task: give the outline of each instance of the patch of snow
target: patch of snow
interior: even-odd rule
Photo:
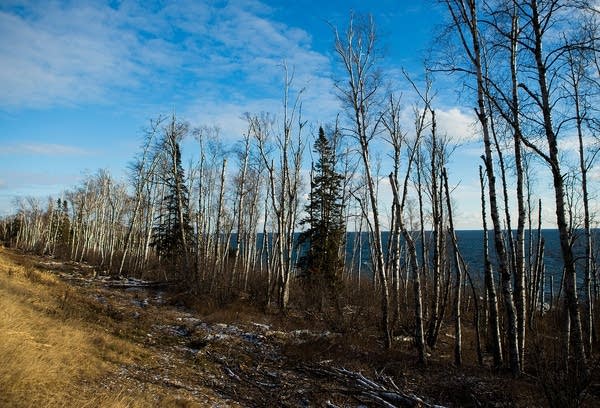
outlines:
[[[259,329],[260,329],[265,332],[270,330],[271,327],[269,325],[258,323],[252,323],[252,325]]]
[[[208,341],[221,341],[226,340],[231,338],[231,336],[227,334],[223,333],[217,333],[213,334],[209,334],[204,338]]]
[[[186,316],[184,317],[178,318],[178,320],[187,322],[188,323],[195,325],[200,325],[198,324],[202,323],[202,320],[196,317],[190,316]]]

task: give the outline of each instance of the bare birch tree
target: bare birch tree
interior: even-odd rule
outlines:
[[[334,28],[335,42],[335,52],[344,74],[335,84],[352,124],[350,131],[359,143],[360,150],[368,196],[372,222],[371,243],[373,252],[372,261],[374,273],[378,278],[381,288],[382,328],[384,335],[384,341],[386,348],[391,348],[390,306],[388,281],[384,261],[384,255],[381,234],[381,222],[379,212],[377,190],[377,182],[372,170],[371,149],[370,145],[378,131],[377,120],[377,107],[381,82],[377,66],[377,39],[374,21],[371,16],[358,20],[352,15],[345,32],[341,33]]]
[[[573,238],[570,228],[564,175],[561,166],[558,140],[561,124],[555,122],[556,106],[553,80],[558,76],[561,68],[561,58],[568,49],[576,44],[559,44],[553,43],[554,36],[552,31],[557,23],[559,17],[569,10],[574,13],[578,13],[578,5],[559,0],[551,0],[545,1],[529,0],[519,7],[528,29],[522,38],[523,47],[533,64],[530,73],[534,79],[531,83],[520,82],[519,86],[535,106],[537,118],[544,136],[544,147],[523,137],[523,142],[548,164],[552,175],[556,211],[556,219],[564,267],[565,307],[569,315],[571,333],[567,334],[571,340],[575,359],[584,372],[587,373],[587,366],[576,285],[576,276],[575,259],[572,246]],[[571,16],[569,21],[578,21]]]
[[[404,215],[405,207],[407,202],[408,190],[411,172],[417,156],[423,133],[427,127],[426,118],[430,111],[428,97],[424,97],[426,107],[422,109],[415,108],[415,138],[412,144],[405,143],[405,136],[400,129],[400,106],[399,101],[394,99],[393,95],[390,95],[388,109],[381,119],[388,134],[389,142],[393,148],[394,166],[394,171],[388,175],[393,195],[393,216],[395,228],[392,230],[390,239],[394,242],[395,250],[394,264],[392,268],[398,273],[400,268],[399,264],[400,232],[407,246],[414,293],[415,317],[415,330],[414,337],[420,363],[426,363],[423,315],[423,304],[421,282],[421,273],[417,251],[417,247],[411,231],[405,222]],[[405,171],[401,186],[399,176],[400,159],[405,148],[408,156]]]
[[[301,177],[300,173],[305,142],[302,133],[305,124],[302,119],[301,102],[302,89],[293,93],[293,74],[284,63],[284,87],[282,120],[280,129],[273,131],[271,121],[253,117],[250,121],[250,128],[256,140],[260,156],[267,171],[268,183],[268,193],[275,216],[275,257],[277,289],[277,300],[280,308],[283,312],[287,307],[289,299],[290,281],[295,262],[293,258],[294,232],[297,222],[297,216],[299,205],[299,191],[301,187]],[[278,157],[276,162],[273,156]]]
[[[469,67],[461,69],[472,74],[476,83],[477,103],[475,110],[479,122],[484,144],[484,159],[488,181],[488,189],[490,204],[490,213],[493,225],[495,245],[500,272],[508,333],[507,343],[508,345],[510,366],[514,376],[518,376],[521,371],[519,355],[517,328],[517,320],[512,287],[510,266],[503,233],[503,228],[499,211],[492,145],[492,139],[489,121],[489,112],[485,100],[485,63],[482,55],[483,40],[480,36],[478,2],[474,0],[444,0],[453,22],[453,28],[464,51]],[[452,66],[453,71],[459,69]]]
[[[126,260],[129,252],[135,225],[138,219],[141,208],[144,202],[144,191],[151,178],[156,162],[155,157],[152,153],[151,149],[155,142],[155,138],[163,118],[159,118],[150,122],[150,127],[145,133],[141,156],[133,162],[130,167],[131,173],[131,180],[134,187],[134,207],[131,214],[127,231],[123,245],[123,250],[118,272],[120,276],[123,272]]]

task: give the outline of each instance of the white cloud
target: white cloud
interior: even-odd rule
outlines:
[[[283,75],[281,64],[284,60],[294,75],[294,87],[308,87],[305,97],[305,111],[323,114],[323,109],[314,105],[337,106],[337,100],[332,93],[330,62],[327,56],[312,50],[310,34],[303,30],[275,21],[272,8],[257,1],[232,1],[225,3],[211,3],[184,1],[161,6],[150,6],[124,2],[114,9],[106,4],[86,3],[49,3],[0,7],[0,52],[4,56],[0,71],[0,108],[10,109],[103,103],[109,104],[128,96],[133,98],[134,103],[121,102],[127,106],[139,105],[162,106],[202,106],[205,111],[216,111],[215,105],[222,107],[225,113],[216,116],[217,121],[242,114],[261,104],[270,109],[281,106]],[[280,102],[276,105],[253,102],[257,97]],[[228,108],[241,107],[235,113]],[[326,114],[333,116],[333,108]]]
[[[595,167],[591,167],[588,172],[588,180],[594,182],[600,182],[600,168],[597,166],[593,166]]]
[[[54,156],[77,155],[86,155],[91,153],[84,149],[78,147],[59,144],[35,143],[24,143],[20,144],[7,145],[0,147],[0,154],[21,155],[35,155]]]
[[[447,110],[439,109],[435,110],[438,129],[439,134],[445,134],[455,143],[469,142],[478,140],[480,137],[477,133],[477,129],[475,123],[475,117],[464,113],[460,108],[454,107]]]
[[[4,91],[0,97],[0,104],[7,107],[44,106],[51,104],[70,104],[82,101],[99,100],[106,97],[105,87],[109,84],[116,86],[130,86],[135,82],[134,73],[137,69],[127,56],[133,38],[129,33],[116,27],[110,9],[85,6],[78,8],[63,8],[55,3],[46,3],[27,8],[22,14],[0,11],[0,52],[3,56],[3,63],[0,67],[0,85]]]
[[[245,103],[225,103],[216,101],[214,98],[208,97],[206,98],[200,98],[193,103],[184,114],[195,125],[217,126],[221,130],[221,134],[227,141],[239,140],[242,135],[247,131],[247,124],[243,116],[245,112],[253,113],[268,112],[274,112],[278,107],[279,102],[275,99],[265,99],[249,101]]]
[[[274,96],[265,98],[239,98],[239,100],[229,102],[220,100],[217,95],[208,95],[197,98],[183,113],[194,125],[215,125],[220,128],[225,139],[236,140],[247,131],[247,123],[244,117],[245,113],[256,114],[263,112],[270,112],[277,121],[276,129],[283,115],[283,71],[280,66],[276,77],[272,82]],[[303,121],[308,121],[309,125],[333,124],[339,111],[339,102],[333,93],[320,91],[330,85],[327,78],[314,77],[307,83],[299,83],[295,80],[290,93],[290,109],[296,94],[305,85],[300,98],[302,105],[301,113]]]
[[[573,131],[572,133],[566,134],[558,140],[559,147],[560,151],[564,152],[578,155],[580,146],[579,145],[579,139],[577,134]],[[584,150],[591,149],[597,149],[599,146],[599,140],[587,134],[582,137],[582,141],[584,146]]]

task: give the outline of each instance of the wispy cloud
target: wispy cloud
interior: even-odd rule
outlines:
[[[213,102],[245,103],[258,95],[275,97],[281,83],[281,63],[284,59],[295,71],[297,84],[321,83],[330,77],[328,57],[311,49],[311,38],[308,32],[276,21],[271,8],[257,1],[232,1],[225,3],[182,1],[173,4],[152,6],[124,2],[113,8],[107,4],[70,2],[50,2],[0,6],[0,52],[4,56],[0,71],[0,108],[46,107],[60,105],[78,105],[88,103],[112,103],[115,98],[125,96],[139,99],[148,94],[163,106],[184,97],[189,103],[200,96]]]
[[[564,134],[563,138],[560,138],[558,142],[560,150],[570,154],[578,154],[580,148],[580,144],[579,139],[574,129],[572,132]],[[583,148],[584,146],[584,151],[590,150],[594,151],[600,148],[600,141],[596,138],[586,133],[582,138]]]
[[[0,148],[0,154],[7,155],[5,154],[16,155],[33,155],[54,156],[85,155],[91,154],[89,151],[78,147],[58,144],[36,143],[23,143],[19,144],[15,144],[2,146]]]
[[[0,51],[5,59],[0,68],[0,85],[4,91],[0,97],[0,104],[9,107],[42,107],[55,104],[71,104],[99,100],[107,96],[105,88],[109,83],[115,86],[131,86],[135,81],[134,72],[138,69],[127,56],[127,51],[132,42],[131,34],[117,26],[113,18],[114,13],[108,8],[86,6],[78,7],[52,2],[0,11]]]
[[[49,188],[55,186],[60,186],[64,187],[73,183],[81,179],[81,174],[55,174],[50,172],[34,171],[12,171],[7,174],[5,186],[13,188],[17,190],[23,188],[29,188],[33,189],[39,187]]]

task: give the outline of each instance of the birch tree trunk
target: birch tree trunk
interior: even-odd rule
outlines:
[[[583,122],[587,119],[582,107],[581,83],[584,74],[582,65],[583,61],[579,60],[574,54],[573,50],[569,49],[568,54],[569,75],[571,91],[570,92],[574,103],[575,115],[575,120],[578,142],[579,168],[580,171],[583,207],[584,212],[583,216],[584,228],[585,261],[584,274],[584,284],[586,296],[585,315],[585,319],[587,330],[585,341],[587,356],[591,357],[595,329],[594,326],[594,315],[592,289],[592,244],[588,184],[588,169],[590,165],[586,157],[583,132]]]
[[[440,324],[441,283],[442,265],[441,259],[443,250],[443,219],[441,207],[440,193],[438,185],[439,165],[440,159],[436,126],[435,112],[432,110],[432,123],[430,153],[430,191],[432,210],[433,232],[433,250],[432,269],[433,291],[431,302],[431,319],[430,317],[427,333],[427,343],[429,347],[434,348],[437,342],[439,332]]]
[[[248,131],[244,138],[244,150],[242,153],[242,160],[239,177],[237,183],[237,214],[233,214],[237,219],[236,246],[234,252],[234,257],[229,284],[230,288],[233,286],[238,267],[240,252],[240,247],[244,245],[244,252],[247,245],[245,241],[245,225],[244,227],[245,212],[244,201],[246,193],[246,177],[248,166],[250,147],[250,134]]]
[[[403,206],[400,202],[405,200],[405,192],[401,200],[395,178],[391,173],[389,177],[393,195],[396,206],[397,217],[403,236],[408,248],[410,268],[412,274],[415,306],[415,330],[414,337],[417,350],[419,363],[423,364],[426,362],[424,332],[423,327],[422,300],[420,276],[416,246],[413,238],[404,225],[402,215]]]
[[[587,360],[585,353],[577,293],[575,260],[572,247],[572,238],[567,217],[568,210],[566,202],[565,184],[560,164],[560,158],[557,135],[554,126],[552,115],[553,104],[551,100],[551,90],[547,81],[548,61],[543,49],[544,38],[548,24],[553,16],[552,12],[560,5],[557,1],[553,1],[544,7],[547,14],[541,15],[537,0],[529,0],[528,4],[530,11],[528,24],[531,24],[533,45],[531,49],[535,64],[535,73],[539,94],[535,94],[525,84],[521,85],[537,103],[543,120],[543,129],[548,148],[548,153],[543,152],[531,143],[525,143],[533,149],[549,164],[552,175],[556,208],[556,217],[562,256],[564,264],[564,279],[565,305],[569,313],[570,327],[570,338],[575,359],[586,375],[588,373]]]
[[[513,130],[514,156],[517,181],[516,179],[517,207],[518,214],[517,225],[517,233],[514,251],[515,300],[517,315],[517,325],[519,348],[519,360],[522,371],[524,367],[525,349],[525,340],[527,305],[525,286],[525,251],[524,242],[526,215],[526,210],[523,191],[524,185],[524,174],[521,143],[522,135],[520,123],[520,107],[518,91],[517,60],[518,34],[520,30],[517,9],[514,5],[511,27],[511,46],[510,50],[512,103],[511,106]]]
[[[154,166],[156,162],[153,157],[150,157],[150,149],[154,142],[154,138],[157,128],[161,121],[161,117],[155,121],[151,121],[151,126],[146,135],[141,157],[136,162],[132,164],[132,177],[134,185],[134,207],[132,211],[123,246],[123,251],[118,271],[118,275],[122,274],[129,250],[133,231],[143,200],[143,193],[146,185],[149,181],[149,176],[153,171]],[[152,164],[147,163],[151,160]]]
[[[461,42],[472,67],[477,85],[477,105],[476,112],[481,128],[484,145],[484,159],[488,181],[488,187],[490,202],[490,210],[494,231],[494,237],[501,279],[506,316],[510,367],[514,376],[520,375],[520,368],[516,312],[514,303],[510,269],[508,263],[508,258],[502,230],[503,228],[499,215],[495,173],[489,124],[488,112],[485,102],[485,90],[484,67],[481,52],[482,43],[480,37],[477,6],[476,0],[445,0]]]
[[[496,287],[492,270],[492,265],[489,256],[489,252],[487,220],[483,168],[480,165],[479,170],[481,193],[481,201],[483,232],[483,244],[484,266],[485,282],[488,305],[491,342],[493,359],[495,368],[500,368],[502,364],[502,346],[500,332],[498,305],[496,291]]]
[[[442,167],[442,175],[446,200],[446,204],[448,215],[448,222],[449,234],[452,241],[454,264],[456,274],[454,300],[454,312],[455,316],[454,325],[454,334],[455,338],[454,353],[454,360],[457,367],[462,366],[462,347],[461,306],[461,291],[463,283],[463,274],[462,265],[459,258],[459,251],[455,234],[454,227],[451,201],[446,168]]]
[[[415,330],[414,337],[420,363],[424,364],[426,360],[423,315],[423,304],[421,282],[421,275],[418,262],[418,256],[415,241],[404,221],[404,211],[408,194],[408,188],[412,167],[419,150],[422,135],[425,128],[426,115],[430,112],[429,105],[429,99],[425,96],[425,109],[416,114],[415,123],[415,138],[414,143],[406,147],[409,153],[401,192],[398,187],[398,172],[392,172],[389,176],[390,185],[392,189],[395,213],[394,218],[407,246],[408,258],[413,283],[415,312]],[[384,116],[383,122],[390,136],[390,142],[394,150],[394,157],[398,160],[403,147],[404,137],[399,130],[400,107],[398,103],[394,103],[394,98],[390,97],[390,107],[388,111],[388,115]],[[395,238],[399,243],[399,236]],[[419,112],[417,107],[414,112]]]

